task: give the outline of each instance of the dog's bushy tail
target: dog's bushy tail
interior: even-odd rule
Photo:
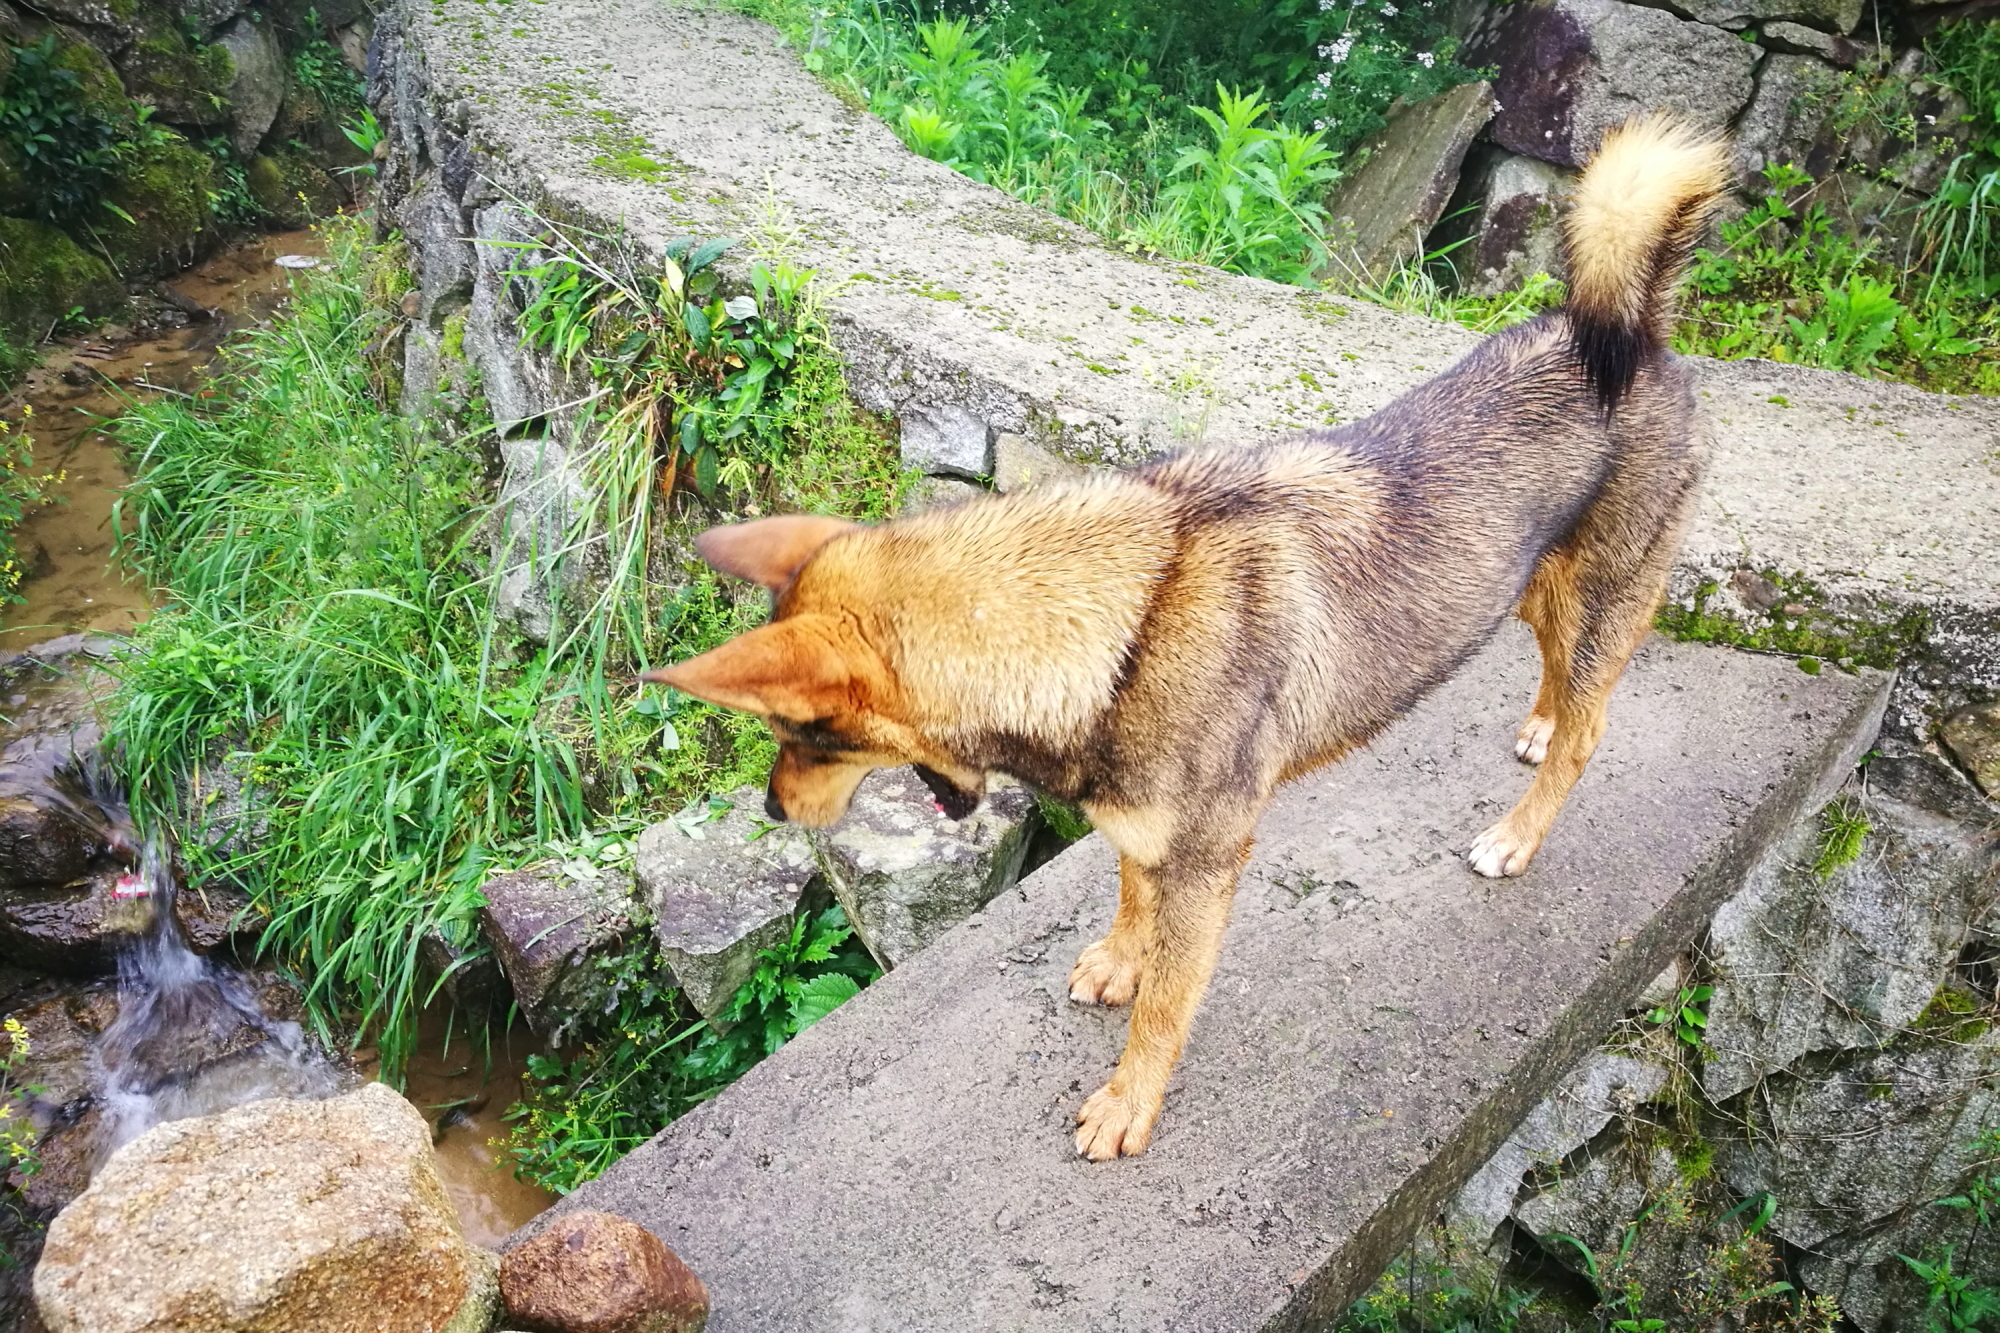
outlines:
[[[1566,305],[1576,353],[1593,387],[1607,405],[1616,405],[1643,363],[1666,347],[1676,318],[1676,294],[1695,244],[1727,185],[1730,167],[1723,139],[1667,116],[1657,115],[1631,121],[1607,134],[1596,156],[1585,169],[1564,232],[1569,288]]]

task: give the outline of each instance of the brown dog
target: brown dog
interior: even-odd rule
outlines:
[[[1649,623],[1693,503],[1705,456],[1687,367],[1666,350],[1678,280],[1728,172],[1721,144],[1659,119],[1613,132],[1582,179],[1566,236],[1572,288],[1567,306],[1488,340],[1450,370],[1364,421],[1250,447],[1200,451],[1064,488],[1015,494],[867,528],[824,517],[774,518],[708,531],[698,543],[705,560],[776,593],[773,623],[648,678],[767,720],[781,746],[766,802],[772,816],[823,826],[840,818],[861,779],[875,767],[915,764],[953,819],[970,813],[996,770],[1078,803],[1121,855],[1119,907],[1109,935],[1084,949],[1070,978],[1073,1000],[1134,1007],[1127,1046],[1113,1076],[1078,1112],[1077,1151],[1097,1160],[1143,1151],[1216,958],[1236,880],[1273,788],[1364,743],[1452,673],[1515,608],[1536,630],[1545,671],[1515,753],[1540,768],[1523,799],[1469,851],[1481,875],[1523,872],[1603,734],[1607,696]]]

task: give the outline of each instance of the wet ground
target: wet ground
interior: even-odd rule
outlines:
[[[24,600],[0,610],[0,653],[14,652],[56,637],[81,632],[129,634],[152,609],[147,589],[112,566],[113,505],[128,476],[123,450],[105,433],[105,424],[134,400],[165,393],[201,393],[205,370],[232,333],[269,317],[287,298],[293,274],[273,261],[283,255],[319,255],[324,249],[315,233],[298,230],[253,238],[166,282],[160,299],[141,298],[132,327],[112,326],[50,345],[44,361],[5,402],[6,420],[21,423],[23,402],[33,409],[25,422],[34,442],[33,471],[62,473],[53,501],[30,511],[14,531],[28,574],[17,590]],[[426,1027],[420,1053],[411,1061],[405,1093],[433,1125],[440,1175],[470,1237],[491,1246],[555,1201],[553,1194],[514,1179],[504,1156],[505,1112],[519,1098],[526,1057],[536,1047],[526,1029],[497,1033],[479,1050],[460,1031],[449,1043],[441,1022]],[[9,715],[33,710],[32,687],[5,701]]]

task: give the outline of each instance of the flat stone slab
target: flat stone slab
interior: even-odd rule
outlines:
[[[1462,850],[1527,784],[1510,745],[1536,684],[1532,641],[1518,625],[1366,752],[1281,794],[1241,885],[1220,968],[1147,1155],[1097,1166],[1073,1156],[1070,1117],[1109,1072],[1125,1038],[1126,1014],[1071,1005],[1065,978],[1078,949],[1106,929],[1115,904],[1115,858],[1099,838],[1079,843],[561,1204],[625,1214],[662,1236],[702,1277],[713,1295],[712,1333],[843,1333],[866,1330],[1221,1330],[1324,1328],[1594,1044],[1787,827],[1822,804],[1875,734],[1890,682],[1880,674],[1806,676],[1787,660],[1650,641],[1616,692],[1607,739],[1525,879],[1483,881],[1463,865]]]
[[[399,155],[439,163],[481,235],[501,233],[494,213],[522,202],[622,235],[649,253],[684,235],[751,237],[722,266],[738,274],[774,218],[793,262],[818,270],[853,393],[865,406],[899,416],[921,446],[950,422],[963,449],[929,470],[978,470],[990,437],[1013,433],[1075,461],[1124,462],[1198,440],[1254,439],[1278,429],[1356,420],[1445,368],[1481,339],[1464,328],[1197,265],[1128,255],[1082,229],[908,151],[879,119],[841,103],[768,27],[740,15],[644,0],[547,0],[498,13],[480,0],[440,0],[403,9],[404,36],[389,42]],[[1920,607],[1955,685],[1945,711],[1976,700],[1963,689],[2000,686],[2000,403],[1758,361],[1702,363],[1702,392],[1718,448],[1715,465],[1679,570],[1681,592],[1743,568],[1806,575],[1835,609],[1877,620]]]

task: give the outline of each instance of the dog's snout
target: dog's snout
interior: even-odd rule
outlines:
[[[777,794],[774,785],[768,785],[763,808],[771,819],[782,822],[786,821],[787,817],[784,806]]]

